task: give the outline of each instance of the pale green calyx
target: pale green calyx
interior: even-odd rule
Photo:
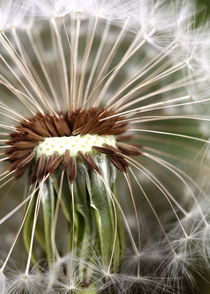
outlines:
[[[37,158],[41,157],[41,155],[45,155],[47,157],[52,156],[56,151],[58,155],[64,155],[66,150],[70,150],[71,157],[77,157],[79,151],[83,152],[84,153],[90,152],[92,151],[92,147],[95,146],[101,147],[105,144],[107,144],[113,147],[116,147],[116,141],[115,136],[111,135],[94,135],[86,134],[88,135],[79,136],[81,135],[66,137],[48,137],[37,145],[34,150],[35,150],[37,154]]]

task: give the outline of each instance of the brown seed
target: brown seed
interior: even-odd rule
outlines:
[[[73,183],[77,176],[77,162],[75,157],[72,157],[70,160],[68,175],[68,177],[70,181],[71,185]]]
[[[89,153],[88,152],[86,157],[89,163],[93,170],[97,172],[98,174],[102,174],[101,173],[99,169],[94,160],[93,156]]]
[[[46,116],[44,121],[46,126],[50,133],[52,137],[59,137],[58,131],[57,133],[55,126],[54,125],[54,118],[51,116]]]
[[[43,141],[44,139],[44,137],[37,134],[30,129],[28,128],[23,128],[19,131],[23,134],[21,135],[24,136],[27,140],[34,141]]]
[[[23,160],[17,165],[17,169],[20,168],[25,167],[23,166],[28,166],[32,160],[33,160],[36,155],[36,152],[32,152],[32,153],[28,155],[25,159],[21,159]]]
[[[120,135],[122,136],[117,136],[116,139],[118,141],[128,141],[132,139],[133,137],[134,139],[134,135]]]
[[[117,145],[119,149],[122,153],[126,155],[137,156],[142,154],[143,153],[139,150],[141,149],[131,144],[120,143],[120,141]]]
[[[88,154],[86,155],[80,151],[78,153],[80,157],[83,161],[88,167],[90,169],[100,174],[100,171],[93,158],[91,154],[90,153],[86,153]]]
[[[62,161],[63,160],[63,156],[59,156],[57,157],[52,160],[48,166],[48,173],[51,174],[54,172]]]
[[[68,150],[66,150],[64,156],[62,168],[64,170],[66,170],[69,164],[70,160],[70,151]]]
[[[24,158],[28,155],[32,153],[31,152],[27,150],[20,150],[12,152],[9,156],[9,160],[12,161],[13,161]]]
[[[37,168],[36,169],[35,176],[36,180],[37,180],[41,179],[44,173],[45,165],[45,155],[41,155],[41,156],[38,160]]]
[[[109,157],[111,161],[115,166],[116,167],[121,171],[125,173],[127,172],[127,169],[129,166],[128,162],[126,160],[123,156],[117,155],[109,155]]]
[[[92,149],[97,151],[98,152],[105,154],[109,154],[107,155],[111,154],[115,154],[115,152],[114,151],[109,149],[110,148],[104,147],[93,146]]]

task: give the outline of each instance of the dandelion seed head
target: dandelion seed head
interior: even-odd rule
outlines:
[[[205,115],[209,101],[209,41],[207,37],[209,29],[207,24],[195,29],[196,7],[194,1],[116,0],[90,0],[86,1],[48,0],[14,1],[0,1],[0,13],[2,17],[0,41],[0,80],[2,92],[0,106],[0,190],[14,180],[27,181],[26,194],[20,204],[8,212],[8,206],[12,206],[11,200],[6,203],[6,214],[0,220],[0,225],[13,218],[16,226],[16,212],[22,209],[23,216],[14,239],[6,241],[11,244],[2,268],[7,268],[15,247],[23,233],[27,259],[25,272],[13,276],[5,286],[8,293],[63,293],[88,291],[92,287],[99,292],[105,289],[122,293],[136,292],[155,293],[159,292],[181,293],[181,280],[185,278],[191,283],[199,254],[206,262],[209,257],[209,210],[208,199],[202,189],[201,179],[207,168],[197,160],[199,146],[208,142],[205,136],[208,131],[209,118]],[[29,272],[34,263],[43,264],[42,257],[46,259],[41,272]],[[14,196],[22,199],[22,191]]]

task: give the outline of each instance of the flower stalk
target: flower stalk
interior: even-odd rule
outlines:
[[[32,204],[27,204],[25,210],[27,215],[24,227],[24,242],[27,250],[29,253],[31,236],[33,229],[35,215],[35,208],[39,196],[41,200],[40,208],[42,212],[36,223],[35,236],[36,241],[39,243],[41,251],[38,258],[33,250],[31,260],[35,265],[38,259],[42,257],[47,260],[50,270],[61,254],[64,255],[70,252],[76,256],[81,260],[78,265],[78,271],[80,279],[80,286],[91,290],[84,289],[84,293],[88,293],[93,290],[92,284],[94,271],[91,265],[86,266],[97,254],[101,265],[107,275],[118,272],[123,252],[123,248],[125,247],[121,217],[114,199],[116,176],[116,168],[110,161],[106,155],[93,150],[93,158],[97,168],[97,172],[91,169],[86,165],[79,158],[75,160],[76,164],[77,176],[73,183],[69,177],[70,169],[64,172],[61,165],[56,169],[55,173],[51,175],[43,185],[42,189],[37,193],[32,202]],[[59,205],[62,212],[65,217],[67,229],[67,237],[62,240],[60,248],[56,245],[55,238]],[[68,264],[66,271],[71,270],[71,264]],[[27,212],[28,205],[31,209]]]

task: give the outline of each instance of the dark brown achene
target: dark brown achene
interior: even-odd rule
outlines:
[[[65,137],[91,135],[97,135],[101,136],[108,135],[116,136],[116,141],[127,140],[131,137],[122,135],[127,131],[127,123],[123,122],[123,117],[116,115],[116,113],[105,108],[101,109],[93,108],[89,109],[79,109],[75,111],[69,111],[65,113],[51,114],[44,114],[38,113],[33,117],[20,122],[20,125],[15,127],[17,131],[10,134],[10,140],[7,142],[9,146],[5,152],[10,163],[10,170],[15,172],[16,178],[20,178],[34,161],[32,176],[31,175],[32,182],[40,179],[45,176],[54,172],[61,162],[63,170],[68,170],[69,177],[72,183],[77,176],[76,167],[76,160],[71,155],[71,150],[67,149],[63,157],[55,153],[47,158],[43,155],[37,159],[36,152],[34,148],[47,138],[54,137]],[[103,147],[94,146],[94,150],[100,153],[107,154],[113,164],[121,171],[126,172],[128,163],[124,155],[141,155],[140,148],[132,145],[118,142],[117,148],[107,145]],[[91,154],[83,154],[82,149],[78,155],[83,162],[91,169],[98,173],[100,172]]]

